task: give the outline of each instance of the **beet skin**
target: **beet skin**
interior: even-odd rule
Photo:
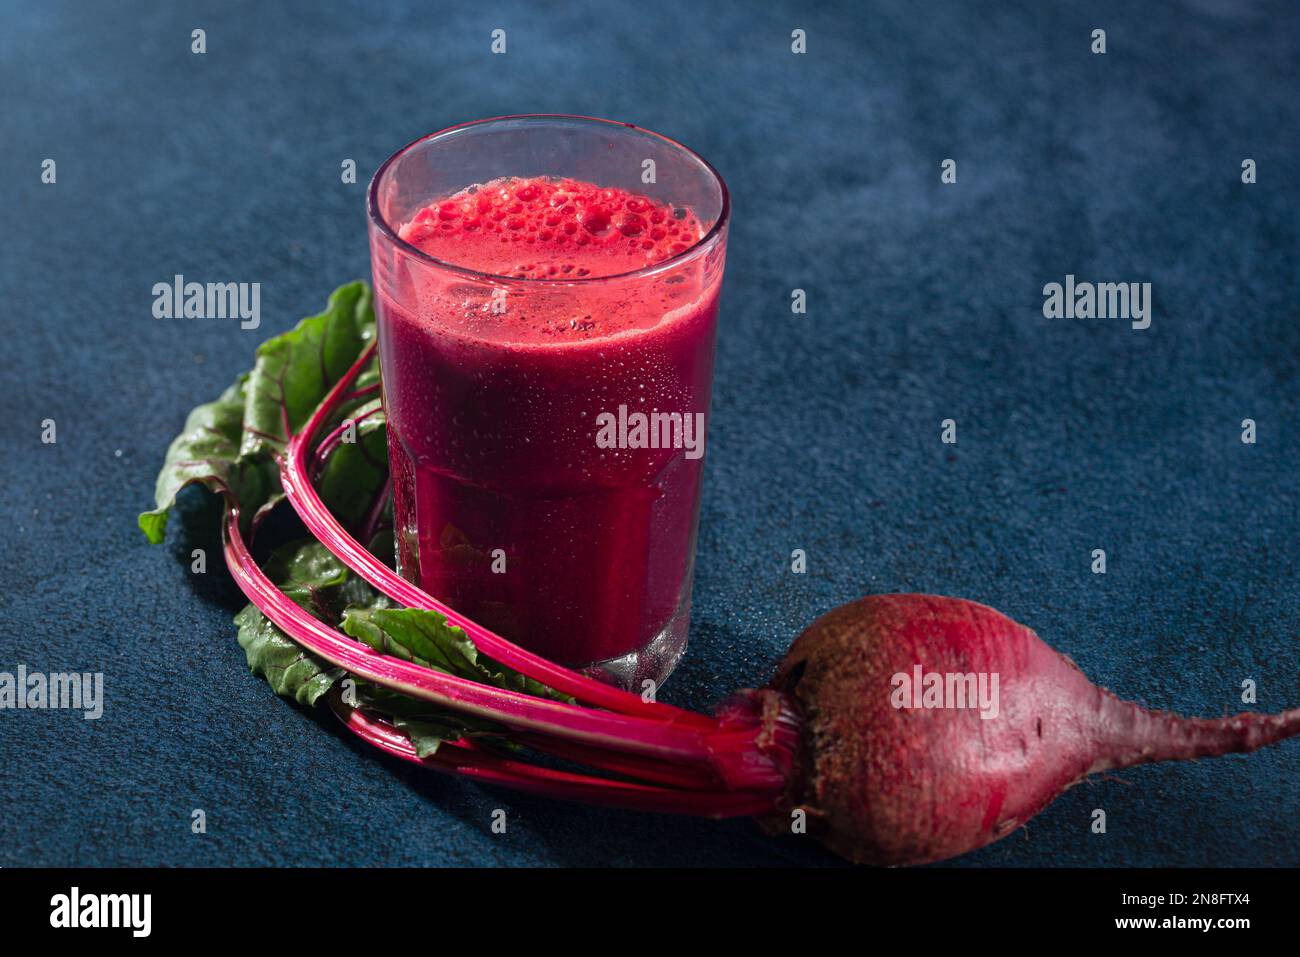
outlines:
[[[793,700],[804,721],[800,752],[780,814],[766,821],[770,830],[789,832],[794,808],[806,811],[808,829],[835,852],[856,862],[883,865],[919,864],[953,857],[1000,839],[1030,819],[1067,788],[1092,773],[1142,763],[1254,750],[1300,731],[1300,708],[1274,716],[1250,713],[1219,719],[1189,719],[1141,708],[1093,685],[1071,660],[1051,649],[1032,631],[986,606],[964,600],[924,595],[871,596],[828,612],[802,633],[781,664],[770,687]],[[918,664],[926,673],[998,674],[998,716],[983,719],[978,709],[895,707],[896,674],[912,675]]]

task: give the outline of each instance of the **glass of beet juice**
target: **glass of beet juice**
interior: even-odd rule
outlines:
[[[369,223],[400,573],[458,611],[535,652],[639,691],[646,679],[661,683],[679,660],[687,640],[692,572],[729,204],[725,183],[706,161],[674,141],[630,125],[580,116],[509,116],[461,125],[421,138],[385,161],[369,187]]]

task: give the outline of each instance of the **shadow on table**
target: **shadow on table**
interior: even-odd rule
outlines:
[[[726,867],[731,866],[822,866],[843,863],[808,838],[777,839],[765,836],[751,819],[718,821],[594,807],[518,793],[507,789],[461,781],[380,753],[352,736],[324,710],[314,716],[330,733],[343,739],[359,760],[378,762],[436,811],[453,817],[474,834],[489,835],[492,811],[499,807],[507,811],[507,833],[493,837],[501,842],[499,857],[484,861],[480,845],[473,860],[448,860],[449,846],[429,848],[429,860],[421,863],[482,865],[544,862],[572,866]]]

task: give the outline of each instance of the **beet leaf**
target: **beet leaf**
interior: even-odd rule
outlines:
[[[281,488],[277,466],[271,458],[241,460],[239,455],[248,376],[244,374],[216,400],[194,408],[187,417],[183,430],[171,443],[156,483],[155,494],[156,507],[139,515],[138,524],[151,543],[162,543],[170,511],[180,490],[197,482],[212,491],[242,502],[245,527],[265,504],[279,497]]]
[[[371,291],[366,283],[358,281],[339,287],[330,297],[324,313],[301,320],[293,330],[264,342],[257,350],[255,366],[249,376],[243,418],[244,433],[240,451],[241,459],[255,459],[269,452],[279,452],[292,434],[305,423],[334,384],[340,379],[375,335]]]

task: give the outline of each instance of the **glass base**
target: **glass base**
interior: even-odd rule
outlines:
[[[644,694],[648,689],[656,694],[681,659],[686,649],[689,626],[689,605],[674,615],[667,625],[642,648],[623,655],[599,661],[577,669],[585,674],[607,683],[637,694]],[[652,689],[646,686],[646,681],[654,683]]]

